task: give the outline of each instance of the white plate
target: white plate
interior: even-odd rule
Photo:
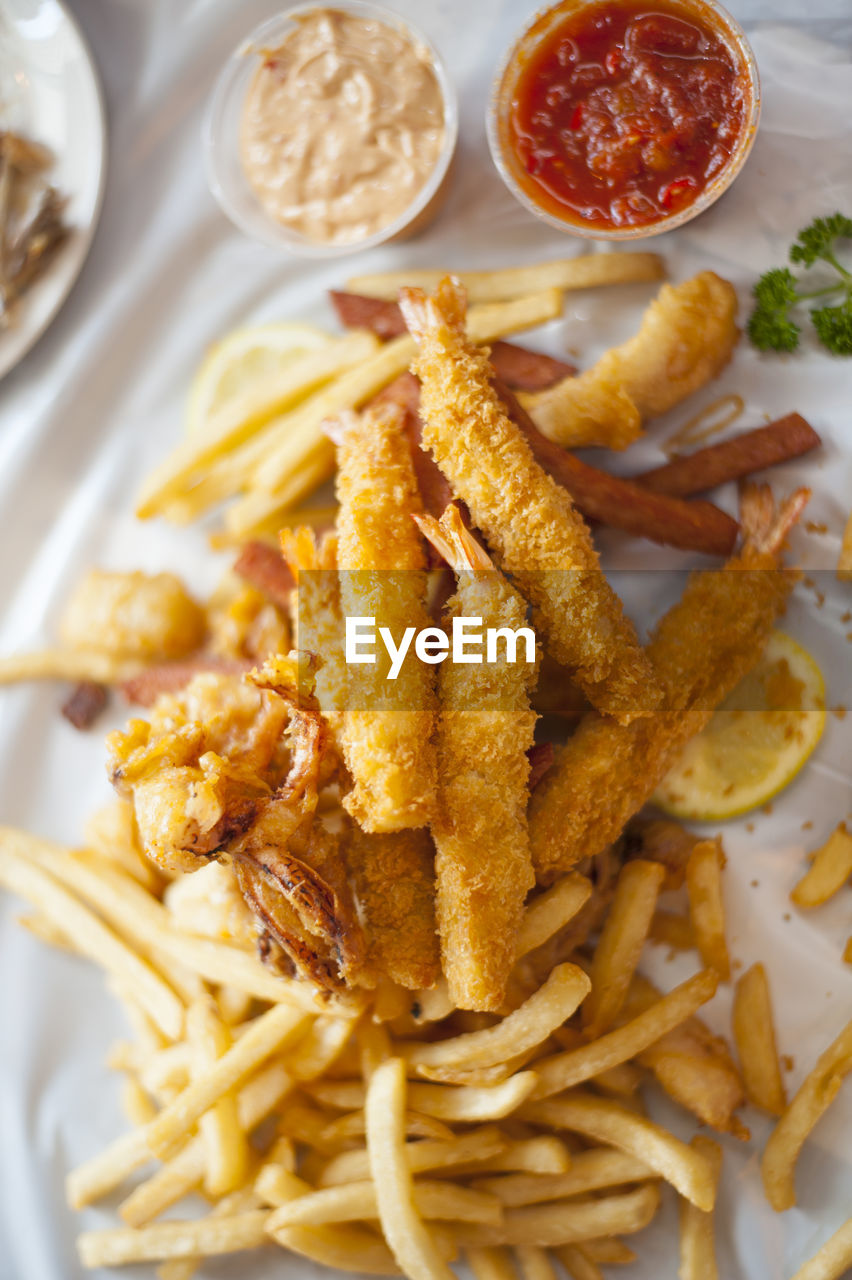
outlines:
[[[48,146],[57,158],[49,180],[68,197],[67,218],[73,232],[46,271],[22,299],[15,327],[0,333],[0,378],[7,373],[29,350],[46,329],[68,295],[85,261],[99,216],[105,176],[106,126],[98,75],[90,51],[75,20],[60,0],[0,0],[0,128],[9,128]]]

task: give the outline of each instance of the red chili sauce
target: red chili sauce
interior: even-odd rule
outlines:
[[[626,0],[590,6],[568,16],[542,40],[518,75],[510,119],[510,137],[524,172],[522,183],[533,200],[556,217],[603,228],[620,228],[652,224],[689,206],[725,168],[745,128],[751,103],[749,81],[740,55],[709,24],[679,8],[651,0]]]

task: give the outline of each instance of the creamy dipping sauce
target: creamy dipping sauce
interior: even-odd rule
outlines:
[[[426,184],[442,153],[445,125],[443,98],[429,51],[386,23],[331,8],[297,16],[295,29],[276,50],[265,51],[246,97],[241,129],[241,161],[248,181],[270,216],[310,240],[331,244],[357,243],[388,226],[403,214]]]

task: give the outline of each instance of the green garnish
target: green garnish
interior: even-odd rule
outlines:
[[[762,275],[754,286],[755,307],[748,321],[748,333],[753,345],[764,351],[792,352],[799,346],[801,330],[789,314],[793,309],[809,299],[834,295],[837,304],[811,309],[810,314],[819,342],[834,355],[852,355],[852,274],[836,256],[837,240],[852,239],[852,218],[836,213],[827,217],[819,217],[799,233],[790,250],[790,261],[810,269],[822,262],[829,265],[837,278],[826,286],[808,291],[799,289],[801,281],[787,268],[773,268]]]

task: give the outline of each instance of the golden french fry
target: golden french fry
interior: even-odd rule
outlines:
[[[453,1169],[448,1176],[457,1176],[462,1173],[474,1175],[502,1172],[523,1172],[538,1175],[565,1173],[572,1166],[572,1157],[564,1142],[552,1135],[543,1135],[536,1137],[508,1140],[499,1154],[490,1156],[465,1166],[461,1169]]]
[[[765,1146],[761,1162],[761,1169],[766,1196],[773,1208],[780,1211],[793,1207],[796,1202],[794,1175],[796,1162],[806,1139],[839,1092],[844,1078],[852,1068],[852,1023],[851,1021],[821,1055],[778,1121]]]
[[[252,1187],[247,1186],[225,1196],[212,1208],[210,1216],[214,1218],[231,1217],[259,1207],[258,1199]],[[158,1280],[190,1280],[203,1259],[198,1254],[192,1257],[174,1258],[162,1263],[157,1272]]]
[[[730,963],[725,935],[725,925],[722,889],[722,873],[724,857],[719,839],[698,842],[690,855],[686,870],[686,884],[689,900],[690,919],[699,953],[705,964],[716,969],[722,981],[730,981]]]
[[[589,991],[591,983],[585,972],[576,965],[565,963],[554,968],[541,988],[516,1010],[491,1027],[431,1044],[417,1045],[406,1055],[409,1063],[415,1066],[471,1068],[493,1066],[510,1057],[519,1055],[540,1044],[573,1014]]]
[[[219,1255],[257,1247],[265,1241],[265,1224],[269,1214],[267,1210],[252,1210],[229,1217],[218,1218],[213,1216],[191,1221],[177,1221],[152,1225],[142,1229],[122,1228],[83,1232],[78,1239],[78,1251],[83,1267],[94,1268],[173,1258]]]
[[[327,1267],[340,1271],[369,1275],[398,1276],[401,1272],[386,1244],[371,1232],[357,1226],[339,1225],[340,1226],[280,1228],[273,1237],[282,1247]]]
[[[615,284],[658,280],[664,277],[664,264],[658,254],[640,252],[636,253],[579,255],[526,267],[503,268],[490,271],[451,272],[464,286],[470,303],[482,303],[520,297],[552,286],[565,291]],[[380,274],[361,275],[347,280],[347,288],[350,292],[388,300],[396,300],[401,287],[417,287],[431,293],[448,272],[444,269],[412,269]]]
[[[515,1256],[522,1280],[557,1280],[555,1269],[547,1251],[534,1246],[522,1246],[515,1248]]]
[[[566,1172],[555,1174],[512,1174],[499,1178],[479,1178],[472,1184],[478,1189],[493,1193],[506,1207],[513,1208],[555,1200],[562,1200],[633,1182],[649,1181],[658,1175],[649,1165],[636,1156],[612,1148],[593,1148],[573,1155],[570,1168]]]
[[[665,871],[659,863],[636,859],[626,863],[619,874],[613,901],[604,922],[594,956],[591,969],[592,989],[583,1006],[583,1022],[591,1036],[597,1036],[610,1027],[617,1017],[625,998],[643,946],[647,937]]]
[[[213,1106],[201,1116],[198,1125],[206,1153],[205,1191],[213,1197],[220,1197],[236,1190],[246,1179],[249,1161],[249,1152],[245,1134],[239,1122],[236,1095],[230,1091],[223,1094]],[[220,1017],[211,996],[195,1002],[187,1011],[187,1035],[191,1050],[192,1081],[201,1081],[232,1046],[232,1039],[228,1029]]]
[[[177,1039],[183,1031],[184,1011],[183,1004],[172,989],[150,964],[129,947],[90,910],[51,875],[26,856],[27,848],[38,842],[30,841],[25,835],[2,828],[0,832],[0,883],[13,893],[30,901],[47,920],[72,940],[75,949],[100,965],[111,975],[133,989],[139,1002],[159,1029],[170,1039]]]
[[[587,1200],[562,1201],[506,1211],[502,1227],[493,1227],[480,1224],[461,1225],[456,1228],[456,1238],[462,1247],[486,1247],[498,1245],[532,1245],[536,1247],[549,1248],[618,1233],[629,1233],[641,1230],[651,1221],[659,1206],[660,1196],[656,1183],[648,1183],[636,1189],[622,1194]]]
[[[122,1085],[122,1107],[129,1122],[136,1127],[142,1126],[152,1119],[156,1114],[157,1109],[151,1099],[134,1076],[127,1076]]]
[[[509,1145],[496,1126],[487,1126],[458,1136],[451,1141],[432,1141],[428,1139],[406,1144],[405,1153],[412,1173],[420,1173],[438,1169],[449,1169],[472,1163],[478,1164],[500,1154]],[[343,1184],[353,1181],[360,1181],[370,1177],[370,1167],[366,1150],[344,1151],[331,1159],[324,1169],[319,1180],[319,1187]]]
[[[559,1248],[555,1251],[558,1258],[571,1280],[604,1280],[603,1274],[595,1261],[581,1245],[567,1245]]]
[[[321,1016],[315,1020],[305,1035],[287,1056],[287,1068],[294,1080],[305,1081],[319,1077],[340,1057],[352,1037],[354,1024],[351,1020],[330,1016]]]
[[[567,1129],[635,1156],[677,1189],[680,1194],[706,1211],[712,1210],[715,1199],[715,1186],[710,1166],[703,1157],[671,1134],[643,1116],[635,1114],[618,1103],[576,1090],[561,1097],[525,1104],[520,1115],[534,1123]],[[594,1234],[610,1234],[603,1230]]]
[[[376,1187],[373,1181],[362,1181],[309,1192],[283,1206],[270,1220],[270,1231],[280,1226],[312,1225],[373,1219],[378,1216]],[[499,1224],[502,1217],[500,1201],[493,1195],[447,1182],[422,1180],[413,1184],[413,1205],[422,1218]]]
[[[365,1107],[367,1119],[367,1144],[379,1218],[384,1236],[399,1266],[411,1280],[452,1280],[452,1275],[416,1207],[413,1194],[414,1184],[406,1153],[405,1135],[406,1085],[405,1062],[399,1058],[391,1058],[375,1068],[369,1083]]]
[[[137,1186],[119,1207],[119,1213],[128,1225],[139,1227],[160,1214],[200,1184],[205,1172],[205,1150],[201,1137],[197,1135],[190,1139],[174,1158],[165,1162],[151,1177]],[[275,1109],[292,1086],[292,1081],[281,1063],[274,1062],[262,1070],[242,1088],[238,1096],[238,1119],[243,1130],[248,1134]],[[103,1196],[148,1159],[147,1147],[138,1163],[117,1173],[115,1158],[111,1167],[102,1154],[69,1175],[67,1186],[68,1199],[77,1208]],[[141,1131],[134,1131],[133,1137],[141,1136]]]
[[[36,652],[0,657],[0,685],[32,680],[54,679],[72,682],[89,681],[100,684],[117,684],[138,674],[145,667],[139,660],[121,658],[105,653],[72,649],[55,648]]]
[[[147,478],[139,494],[136,513],[138,518],[146,519],[156,514],[173,499],[180,497],[194,476],[220,457],[226,456],[273,418],[289,410],[299,401],[346,370],[361,364],[376,352],[380,344],[375,336],[363,330],[354,330],[313,351],[308,351],[297,360],[259,382],[255,380],[248,391],[224,404],[199,435],[181,442]]]
[[[538,1061],[535,1069],[539,1080],[532,1097],[544,1098],[597,1076],[601,1073],[633,1058],[690,1017],[715,994],[719,976],[711,969],[706,969],[693,976],[624,1025],[585,1045]]]
[[[176,928],[166,908],[140,884],[122,870],[8,827],[0,827],[0,846],[36,863],[96,907],[104,917],[149,954],[163,957],[171,964],[180,965],[211,982],[224,983],[264,1000],[285,1003],[314,1012],[328,1012],[330,1007],[344,1015],[357,1016],[357,1007],[339,1002],[320,1004],[315,993],[306,984],[276,977],[252,955],[240,947],[188,934]]]
[[[838,557],[837,568],[837,576],[840,581],[852,581],[852,515],[850,515],[845,527],[842,542],[841,550]]]
[[[592,883],[578,872],[571,872],[533,899],[526,907],[517,936],[516,951],[517,958],[521,958],[547,941],[570,921],[587,902],[592,892]]]
[[[809,908],[821,905],[827,901],[847,883],[852,873],[852,836],[847,830],[845,823],[840,823],[824,845],[815,852],[812,865],[790,894],[791,899],[798,907]]]
[[[229,1048],[202,1077],[195,1080],[161,1111],[144,1131],[144,1139],[150,1151],[164,1159],[173,1153],[179,1142],[206,1111],[275,1053],[280,1053],[304,1034],[310,1024],[309,1016],[286,1005],[276,1005],[254,1021],[244,1035]]]
[[[755,964],[738,979],[735,988],[732,1016],[732,1025],[744,1084],[749,1101],[773,1115],[780,1116],[786,1107],[786,1094],[777,1049],[768,982],[764,968],[761,964]]]
[[[467,1261],[476,1280],[519,1280],[508,1251],[500,1247],[483,1247],[481,1248],[471,1248],[466,1251]]]
[[[430,1117],[408,1110],[405,1117],[406,1134],[410,1137],[423,1137],[443,1141],[452,1141],[454,1137],[452,1130],[442,1122]],[[366,1132],[366,1117],[362,1110],[338,1118],[325,1128],[324,1135],[327,1140],[336,1142],[354,1137],[362,1137]]]
[[[628,1265],[636,1261],[636,1252],[614,1237],[609,1237],[584,1242],[582,1247],[585,1254],[593,1261],[606,1265]]]
[[[525,1071],[512,1076],[499,1085],[481,1087],[414,1084],[409,1087],[408,1096],[412,1109],[445,1121],[468,1123],[500,1119],[514,1111],[533,1091],[537,1082],[535,1072]],[[309,1092],[323,1104],[353,1110],[365,1105],[366,1091],[362,1083],[331,1083],[311,1086]]]
[[[814,1256],[803,1264],[796,1272],[791,1280],[841,1280],[852,1264],[852,1218],[850,1218],[827,1240]]]
[[[718,1280],[718,1271],[716,1263],[713,1214],[701,1210],[687,1200],[681,1199],[679,1203],[679,1235],[680,1264],[678,1274],[679,1280]],[[718,1143],[700,1134],[692,1139],[691,1146],[705,1158],[713,1171],[718,1185],[722,1161],[722,1150]]]

